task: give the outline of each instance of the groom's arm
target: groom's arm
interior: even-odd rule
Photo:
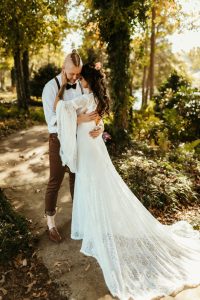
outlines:
[[[96,121],[98,119],[97,127],[99,128],[93,130],[89,132],[89,134],[92,138],[96,138],[97,137],[104,132],[104,127],[103,120],[101,119],[96,111],[91,111],[93,112],[86,114],[88,113],[83,113],[78,115],[77,119],[77,123],[80,124],[84,122]]]
[[[101,134],[103,133],[104,129],[104,125],[102,119],[101,120],[97,126],[96,129],[93,130],[89,132],[89,134],[92,138],[96,138],[97,137]]]
[[[94,138],[98,137],[99,135],[103,133],[104,129],[104,126],[103,121],[100,117],[96,111],[94,111],[90,113],[83,113],[78,115],[77,119],[77,123],[80,124],[84,122],[96,121],[97,127],[97,128],[89,132],[89,135]]]
[[[82,113],[77,116],[77,123],[80,124],[86,122],[94,121],[97,117],[98,115],[96,111],[94,111],[90,113]]]
[[[95,121],[96,123],[96,127],[91,131],[89,133],[92,138],[96,138],[97,137],[101,134],[103,133],[104,129],[104,124],[102,118],[98,115]]]

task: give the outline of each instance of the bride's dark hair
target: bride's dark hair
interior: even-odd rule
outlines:
[[[94,96],[97,100],[97,111],[100,116],[103,116],[104,113],[109,113],[109,104],[110,100],[108,96],[105,81],[105,76],[102,70],[97,69],[95,68],[95,64],[91,63],[88,63],[83,65],[81,72],[81,76],[87,81],[94,95]]]

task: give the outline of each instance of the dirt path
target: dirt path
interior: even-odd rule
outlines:
[[[98,265],[94,259],[83,255],[79,251],[81,242],[75,241],[70,239],[71,208],[72,208],[69,192],[67,173],[63,183],[59,195],[57,219],[56,220],[59,230],[64,238],[64,240],[61,244],[57,245],[49,241],[46,235],[46,220],[44,217],[44,195],[48,178],[48,136],[45,124],[44,126],[37,126],[11,135],[1,141],[0,148],[0,178],[1,186],[17,211],[32,221],[34,231],[39,235],[40,239],[37,250],[38,256],[42,258],[49,271],[51,278],[60,284],[60,293],[72,300],[108,300],[115,299],[110,296],[103,278],[102,273]],[[166,297],[162,299],[191,300],[200,300],[200,287],[186,290],[175,297]]]

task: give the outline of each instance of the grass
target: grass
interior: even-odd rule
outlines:
[[[21,129],[27,128],[34,125],[44,123],[45,121],[43,110],[43,109],[40,105],[40,107],[34,105],[29,107],[29,111],[28,113],[22,110],[19,110],[16,104],[10,103],[0,103],[0,137],[6,136],[9,134]]]

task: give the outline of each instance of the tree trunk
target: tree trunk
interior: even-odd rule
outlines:
[[[146,81],[147,83],[147,70],[148,70],[147,66],[144,66],[143,71],[142,86],[142,109],[145,109],[147,106],[147,96],[149,95],[146,95],[147,84]]]
[[[155,26],[156,10],[154,5],[152,8],[152,18],[151,35],[151,42],[150,59],[150,64],[149,81],[150,94],[150,98],[151,100],[154,94],[154,74],[155,56]]]
[[[28,104],[27,102],[25,89],[24,82],[23,69],[21,59],[21,55],[20,48],[19,50],[16,46],[14,53],[14,61],[16,76],[16,85],[17,95],[18,105],[19,109],[25,109],[27,112],[28,110]]]
[[[13,91],[16,85],[16,72],[14,66],[11,70],[10,74],[11,78],[11,87]]]
[[[146,77],[144,83],[144,103],[143,101],[144,105],[142,107],[143,111],[148,105],[150,90],[150,71],[148,67],[147,68],[146,73]]]
[[[23,68],[24,85],[25,88],[26,100],[29,105],[30,101],[30,93],[29,76],[29,54],[28,49],[23,52],[22,66]]]
[[[129,126],[128,122],[129,116],[129,107],[130,85],[129,66],[130,44],[130,36],[129,29],[122,25],[120,31],[111,35],[110,40],[108,44],[108,63],[110,67],[111,87],[111,97],[113,101],[114,125],[114,132],[117,137],[122,140],[122,141],[126,139],[126,134],[128,130]]]
[[[5,89],[5,71],[2,70],[0,73],[0,81],[1,85],[0,88],[3,92]]]
[[[146,59],[145,60],[143,69],[142,86],[142,104],[141,109],[144,110],[148,105],[149,87],[149,68],[147,64]],[[148,27],[145,35],[144,46],[144,56],[147,57],[149,56],[148,46],[149,42],[149,34]]]

